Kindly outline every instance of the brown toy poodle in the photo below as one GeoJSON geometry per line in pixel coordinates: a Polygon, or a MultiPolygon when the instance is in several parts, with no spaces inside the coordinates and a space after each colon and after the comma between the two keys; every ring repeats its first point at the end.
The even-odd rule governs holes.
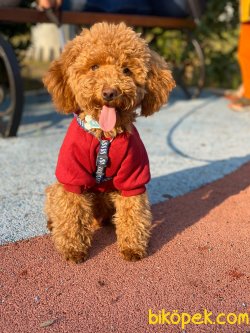
{"type": "Polygon", "coordinates": [[[150,179],[149,163],[145,148],[133,123],[138,115],[136,108],[141,107],[140,115],[147,117],[158,111],[167,100],[169,93],[175,85],[174,81],[165,61],[156,53],[150,50],[146,42],[135,32],[123,23],[117,24],[97,23],[89,29],[83,29],[82,33],[67,44],[59,59],[54,61],[44,79],[44,83],[52,97],[57,110],[65,114],[74,113],[74,118],[70,125],[60,150],[56,171],[57,182],[46,189],[46,199],[45,210],[48,221],[48,227],[57,250],[67,259],[78,263],[85,259],[98,223],[111,220],[115,226],[119,251],[124,259],[134,261],[143,258],[147,253],[151,223],[151,213],[145,185],[150,179]]]}

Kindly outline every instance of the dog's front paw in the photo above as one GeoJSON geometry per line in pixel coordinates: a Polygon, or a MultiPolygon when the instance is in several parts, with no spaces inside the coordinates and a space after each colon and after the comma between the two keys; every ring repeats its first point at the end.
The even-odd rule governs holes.
{"type": "Polygon", "coordinates": [[[78,264],[83,263],[87,258],[87,254],[85,254],[81,252],[77,252],[71,251],[73,252],[68,252],[63,254],[64,258],[68,261],[78,264]]]}
{"type": "Polygon", "coordinates": [[[132,262],[140,260],[145,257],[146,257],[147,254],[146,251],[135,250],[131,249],[125,249],[121,251],[121,252],[123,259],[127,260],[128,261],[132,261],[132,262]]]}

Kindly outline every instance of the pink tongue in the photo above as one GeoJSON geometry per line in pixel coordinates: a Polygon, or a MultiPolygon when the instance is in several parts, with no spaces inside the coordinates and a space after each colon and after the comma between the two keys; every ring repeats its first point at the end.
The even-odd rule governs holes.
{"type": "Polygon", "coordinates": [[[116,121],[116,113],[115,108],[109,107],[104,105],[101,111],[101,113],[99,119],[99,124],[102,130],[106,132],[110,131],[115,127],[116,121]]]}

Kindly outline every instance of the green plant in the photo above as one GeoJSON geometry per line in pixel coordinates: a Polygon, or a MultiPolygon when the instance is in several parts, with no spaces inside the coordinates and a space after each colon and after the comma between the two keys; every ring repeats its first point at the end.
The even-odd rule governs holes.
{"type": "MultiPolygon", "coordinates": [[[[229,0],[208,0],[206,9],[194,33],[196,38],[198,39],[203,49],[205,55],[206,75],[206,85],[211,87],[230,88],[236,88],[240,82],[240,73],[237,61],[238,25],[238,0],[229,0]]],[[[190,66],[197,67],[197,60],[195,53],[186,36],[186,34],[180,31],[166,31],[159,28],[146,31],[146,37],[151,43],[153,48],[162,54],[166,59],[172,63],[174,68],[182,67],[185,62],[190,61],[190,66]]]]}

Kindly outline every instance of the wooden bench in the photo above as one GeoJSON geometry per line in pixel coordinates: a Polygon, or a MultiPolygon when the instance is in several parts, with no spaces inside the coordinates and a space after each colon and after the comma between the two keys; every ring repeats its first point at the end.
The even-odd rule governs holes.
{"type": "MultiPolygon", "coordinates": [[[[131,26],[138,27],[138,26],[145,27],[160,27],[168,29],[187,29],[191,30],[195,29],[196,25],[193,19],[187,18],[181,19],[156,16],[137,15],[101,13],[89,12],[81,12],[66,11],[62,12],[59,12],[56,14],[59,20],[63,24],[74,24],[85,25],[93,24],[97,22],[105,21],[115,23],[121,22],[122,21],[126,23],[131,26]]],[[[3,22],[26,23],[45,23],[51,22],[45,13],[34,9],[18,8],[0,8],[0,21],[3,22]]]]}
{"type": "MultiPolygon", "coordinates": [[[[61,11],[55,13],[57,19],[61,24],[90,25],[99,22],[104,21],[112,23],[124,22],[128,25],[135,27],[147,27],[145,28],[160,27],[166,29],[182,30],[188,33],[191,42],[198,57],[200,64],[200,72],[195,89],[190,92],[181,80],[177,81],[182,87],[188,97],[196,97],[200,92],[204,84],[205,73],[204,70],[204,59],[202,50],[197,40],[193,38],[191,33],[196,27],[195,19],[189,18],[173,18],[156,16],[119,14],[88,12],[61,11]]],[[[21,117],[23,106],[23,101],[20,75],[17,63],[14,59],[13,50],[8,46],[6,46],[7,42],[0,38],[0,57],[6,66],[10,83],[10,95],[13,100],[7,110],[1,110],[1,85],[0,88],[0,132],[5,136],[15,136],[17,132],[21,117]],[[1,120],[5,119],[5,124],[1,126],[1,120]],[[12,62],[7,63],[9,58],[12,62]]],[[[14,7],[10,8],[0,8],[0,23],[4,22],[9,23],[51,23],[51,20],[46,13],[33,9],[14,7]]]]}

